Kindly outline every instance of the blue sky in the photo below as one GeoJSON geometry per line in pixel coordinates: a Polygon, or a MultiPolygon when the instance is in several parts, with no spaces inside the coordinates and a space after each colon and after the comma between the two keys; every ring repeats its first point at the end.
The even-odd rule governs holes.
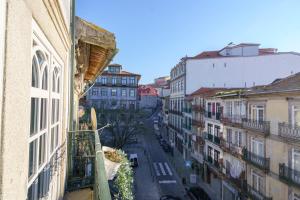
{"type": "Polygon", "coordinates": [[[124,70],[136,73],[140,73],[142,76],[141,83],[148,83],[153,82],[153,79],[160,76],[169,75],[170,70],[184,55],[193,56],[205,50],[217,50],[222,48],[230,42],[238,43],[243,42],[261,43],[261,47],[274,47],[281,51],[296,51],[300,52],[300,0],[76,0],[77,6],[75,14],[114,33],[116,37],[119,52],[112,62],[122,64],[124,70]]]}

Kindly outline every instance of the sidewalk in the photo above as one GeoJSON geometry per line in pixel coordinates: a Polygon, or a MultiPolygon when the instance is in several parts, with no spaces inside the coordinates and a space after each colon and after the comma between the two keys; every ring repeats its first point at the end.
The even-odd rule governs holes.
{"type": "MultiPolygon", "coordinates": [[[[170,154],[166,154],[169,156],[167,156],[171,164],[172,164],[181,180],[184,178],[185,178],[186,182],[185,187],[187,188],[191,187],[195,187],[199,186],[205,190],[207,194],[211,197],[212,200],[219,200],[218,196],[220,196],[219,193],[220,192],[215,191],[211,188],[209,184],[205,183],[197,174],[196,183],[197,184],[194,184],[190,183],[190,175],[195,173],[192,169],[191,167],[186,166],[186,164],[183,158],[183,156],[174,146],[173,152],[173,156],[170,154]]],[[[166,128],[164,127],[160,127],[160,131],[162,135],[162,137],[168,141],[166,137],[167,137],[166,128]]]]}

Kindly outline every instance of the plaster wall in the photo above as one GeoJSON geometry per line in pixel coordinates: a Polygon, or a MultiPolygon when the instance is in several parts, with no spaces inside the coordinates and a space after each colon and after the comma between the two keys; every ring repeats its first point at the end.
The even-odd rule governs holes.
{"type": "Polygon", "coordinates": [[[295,53],[280,53],[273,55],[252,56],[238,57],[226,57],[202,59],[188,59],[186,62],[186,94],[190,94],[201,87],[250,87],[254,85],[268,84],[272,82],[277,78],[280,78],[288,76],[292,73],[296,73],[300,71],[300,55],[295,53]]]}
{"type": "Polygon", "coordinates": [[[271,134],[278,135],[278,123],[281,122],[288,122],[288,101],[284,98],[271,98],[267,100],[266,111],[266,120],[269,121],[270,121],[270,128],[271,134]]]}
{"type": "MultiPolygon", "coordinates": [[[[0,177],[2,181],[0,199],[18,199],[22,200],[27,198],[27,192],[29,149],[28,141],[30,130],[30,104],[31,82],[31,59],[33,18],[35,20],[48,40],[54,48],[54,49],[63,62],[62,76],[63,78],[62,85],[64,89],[62,100],[62,113],[67,112],[67,94],[68,78],[67,73],[68,64],[69,38],[64,37],[68,34],[66,30],[60,29],[58,25],[53,22],[53,16],[50,15],[45,5],[50,1],[18,0],[9,0],[7,10],[7,36],[5,48],[5,54],[6,62],[4,75],[5,79],[3,94],[3,101],[2,124],[1,166],[0,177]]],[[[62,163],[60,176],[58,179],[62,181],[60,184],[60,192],[52,199],[61,199],[64,191],[65,163],[62,163]]],[[[63,118],[60,140],[62,143],[65,139],[66,133],[65,134],[67,118],[63,118]]]]}

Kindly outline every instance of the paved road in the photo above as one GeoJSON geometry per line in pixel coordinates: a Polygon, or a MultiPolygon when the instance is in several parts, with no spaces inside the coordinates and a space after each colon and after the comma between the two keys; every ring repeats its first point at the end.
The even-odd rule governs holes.
{"type": "Polygon", "coordinates": [[[180,197],[183,199],[187,199],[187,197],[184,197],[185,191],[183,186],[181,183],[181,181],[176,173],[176,172],[173,167],[172,164],[170,164],[166,154],[163,150],[159,144],[157,138],[156,140],[155,135],[153,129],[153,121],[151,118],[145,121],[145,125],[147,129],[152,130],[145,133],[144,132],[145,147],[147,148],[150,158],[151,158],[150,163],[151,166],[156,180],[156,184],[158,184],[158,187],[161,195],[169,194],[172,195],[180,197]]]}

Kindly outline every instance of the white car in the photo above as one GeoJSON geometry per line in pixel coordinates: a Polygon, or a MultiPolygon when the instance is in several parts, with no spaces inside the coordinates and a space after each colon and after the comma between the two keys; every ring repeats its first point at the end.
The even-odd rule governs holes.
{"type": "Polygon", "coordinates": [[[131,167],[138,167],[138,158],[137,154],[130,154],[129,156],[129,160],[131,164],[131,167]]]}

